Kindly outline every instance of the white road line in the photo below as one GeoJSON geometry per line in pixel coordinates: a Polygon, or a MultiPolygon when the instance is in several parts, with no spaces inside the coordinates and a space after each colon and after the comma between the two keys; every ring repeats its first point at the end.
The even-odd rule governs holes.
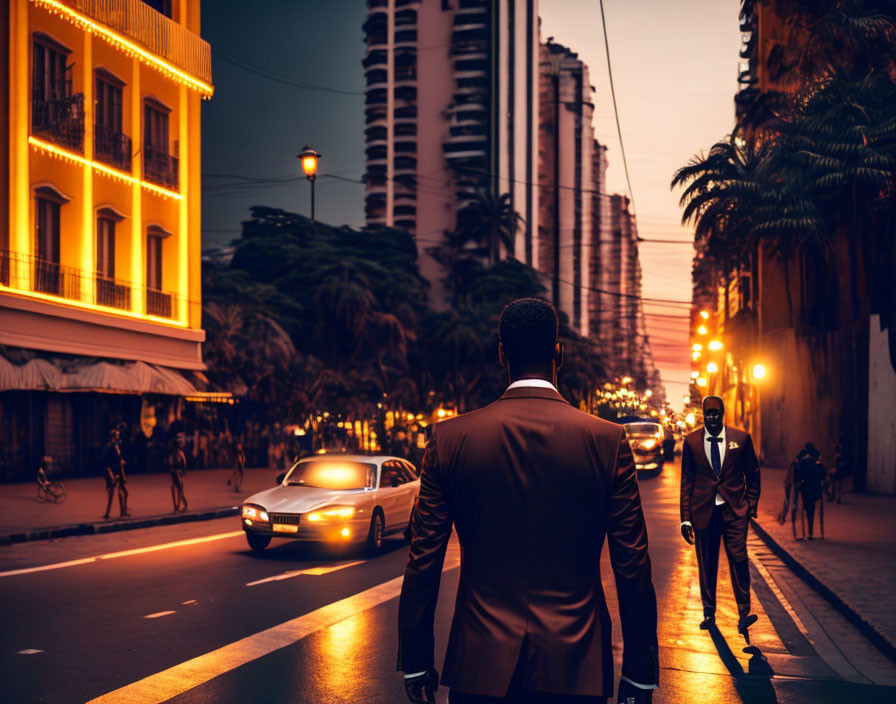
{"type": "Polygon", "coordinates": [[[16,654],[29,655],[36,654],[44,652],[43,650],[33,649],[27,649],[20,651],[16,654]]]}
{"type": "Polygon", "coordinates": [[[170,610],[168,611],[164,611],[151,614],[144,616],[144,618],[149,619],[153,619],[176,613],[176,611],[170,610]]]}
{"type": "Polygon", "coordinates": [[[197,600],[193,599],[195,600],[190,600],[182,602],[182,605],[189,605],[196,604],[197,602],[197,600]]]}
{"type": "MultiPolygon", "coordinates": [[[[403,577],[398,577],[342,600],[330,604],[307,614],[255,634],[91,700],[88,704],[159,704],[254,660],[291,645],[307,636],[399,596],[403,577]]],[[[450,570],[459,566],[459,549],[450,550],[443,569],[450,570]]]]}
{"type": "Polygon", "coordinates": [[[363,563],[363,560],[327,567],[315,567],[302,570],[290,571],[248,583],[245,586],[254,586],[265,583],[279,581],[303,575],[309,575],[318,576],[327,574],[363,563]]]}
{"type": "Polygon", "coordinates": [[[29,568],[0,572],[0,577],[7,577],[94,563],[103,560],[113,559],[162,550],[224,539],[243,535],[243,530],[231,532],[198,538],[184,540],[142,548],[104,554],[97,556],[29,568]]]}

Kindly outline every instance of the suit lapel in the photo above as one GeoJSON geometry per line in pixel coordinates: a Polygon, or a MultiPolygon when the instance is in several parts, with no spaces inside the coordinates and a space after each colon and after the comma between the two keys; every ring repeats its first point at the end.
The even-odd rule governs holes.
{"type": "Polygon", "coordinates": [[[726,450],[724,460],[722,464],[720,476],[733,464],[742,449],[744,438],[744,434],[736,429],[725,426],[726,444],[726,450]]]}
{"type": "Polygon", "coordinates": [[[709,469],[710,472],[714,474],[710,463],[706,456],[704,445],[704,429],[700,428],[687,436],[687,440],[690,444],[692,453],[697,463],[709,469]]]}

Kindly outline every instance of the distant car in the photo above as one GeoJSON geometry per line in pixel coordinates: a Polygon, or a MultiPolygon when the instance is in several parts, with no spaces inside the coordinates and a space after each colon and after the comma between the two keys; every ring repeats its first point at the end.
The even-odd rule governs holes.
{"type": "Polygon", "coordinates": [[[663,443],[664,437],[664,431],[660,423],[648,421],[636,421],[623,424],[631,448],[635,459],[636,470],[655,473],[661,470],[664,463],[663,443]]]}
{"type": "Polygon", "coordinates": [[[249,546],[255,551],[263,551],[275,537],[335,544],[364,543],[372,553],[381,549],[385,536],[401,533],[407,528],[419,492],[420,482],[417,470],[411,463],[401,458],[390,456],[340,455],[317,455],[301,459],[293,465],[277,486],[249,497],[241,507],[241,521],[249,546]]]}

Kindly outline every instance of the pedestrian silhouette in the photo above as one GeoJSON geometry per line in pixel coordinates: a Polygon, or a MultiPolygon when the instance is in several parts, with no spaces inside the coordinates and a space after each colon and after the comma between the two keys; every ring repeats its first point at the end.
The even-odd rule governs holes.
{"type": "MultiPolygon", "coordinates": [[[[796,497],[798,492],[802,504],[803,514],[808,525],[808,539],[812,540],[814,536],[814,520],[816,504],[822,500],[827,471],[820,459],[820,454],[812,442],[808,442],[796,459],[793,466],[794,471],[792,489],[794,493],[794,501],[791,515],[795,530],[796,497]]],[[[821,537],[824,537],[823,514],[823,501],[819,522],[821,537]]]]}
{"type": "Polygon", "coordinates": [[[236,446],[233,472],[231,476],[227,481],[228,485],[232,486],[235,492],[239,492],[244,475],[246,460],[245,451],[244,453],[242,442],[238,442],[236,446]]]}
{"type": "Polygon", "coordinates": [[[103,519],[109,519],[113,498],[117,491],[121,518],[132,515],[127,510],[128,491],[126,485],[125,461],[122,457],[120,445],[120,431],[118,425],[110,431],[110,439],[105,448],[103,463],[106,483],[107,499],[107,504],[103,519]]]}
{"type": "Polygon", "coordinates": [[[185,437],[183,433],[177,433],[173,439],[168,458],[169,472],[171,479],[171,490],[174,512],[187,509],[187,501],[184,495],[184,477],[186,470],[186,457],[183,448],[185,444],[185,437]]]}

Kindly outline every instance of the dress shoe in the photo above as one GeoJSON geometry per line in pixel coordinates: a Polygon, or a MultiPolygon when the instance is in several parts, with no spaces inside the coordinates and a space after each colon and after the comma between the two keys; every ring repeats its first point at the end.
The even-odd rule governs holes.
{"type": "Polygon", "coordinates": [[[709,615],[704,618],[700,625],[700,630],[708,630],[715,626],[715,620],[713,615],[709,615]]]}
{"type": "Polygon", "coordinates": [[[758,616],[754,614],[747,614],[740,617],[738,624],[738,632],[742,634],[746,633],[751,625],[755,624],[758,620],[758,616]]]}

